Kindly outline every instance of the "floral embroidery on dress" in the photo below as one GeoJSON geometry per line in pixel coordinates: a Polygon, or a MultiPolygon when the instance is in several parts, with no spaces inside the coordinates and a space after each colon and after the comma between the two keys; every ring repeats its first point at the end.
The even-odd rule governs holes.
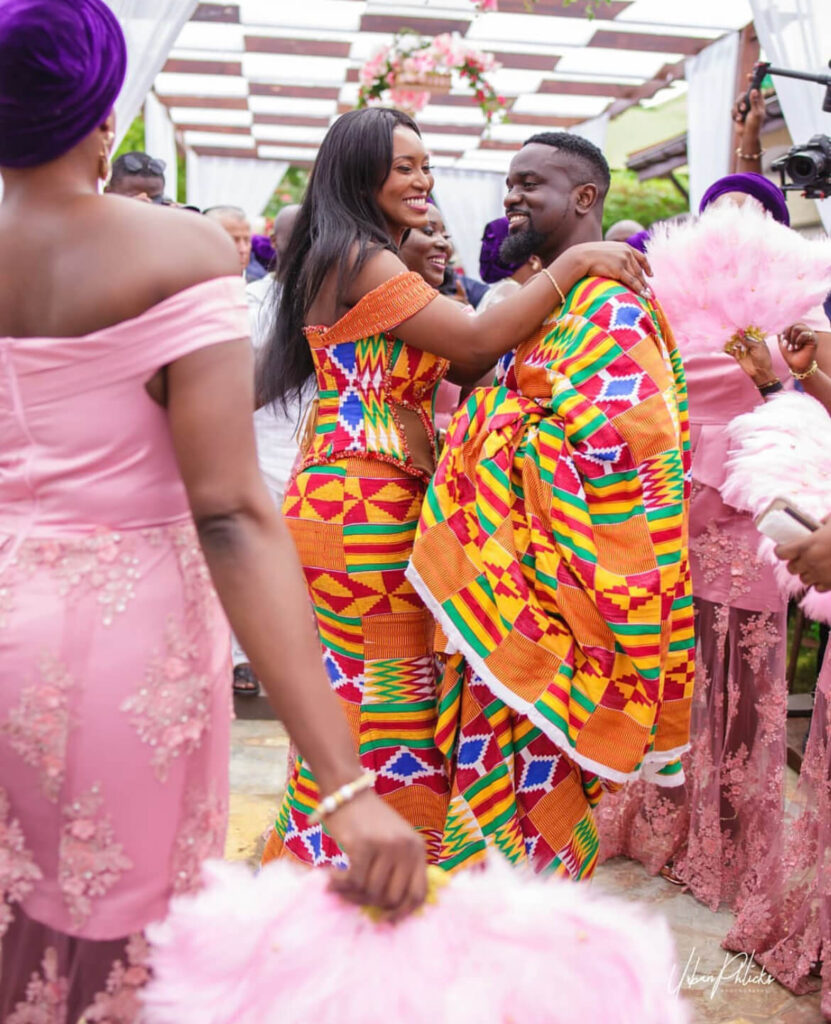
{"type": "Polygon", "coordinates": [[[149,966],[149,946],[143,935],[135,934],[127,941],[125,952],[126,965],[123,960],[115,961],[107,979],[104,992],[98,993],[93,1002],[85,1011],[83,1017],[84,1024],[133,1024],[138,1020],[141,1007],[141,991],[150,979],[151,973],[149,966]]]}
{"type": "Polygon", "coordinates": [[[168,623],[165,654],[155,654],[145,673],[144,686],[121,704],[121,710],[129,714],[140,739],[152,748],[151,762],[160,781],[165,781],[172,761],[179,756],[193,752],[210,726],[212,676],[199,671],[201,654],[197,645],[189,642],[181,630],[173,623],[168,623]]]}
{"type": "Polygon", "coordinates": [[[67,1024],[67,999],[69,988],[68,981],[58,975],[58,956],[55,948],[49,947],[45,950],[42,962],[42,974],[33,974],[27,986],[25,1001],[18,1003],[14,1011],[7,1016],[5,1024],[67,1024]]]}
{"type": "Polygon", "coordinates": [[[696,557],[706,584],[713,584],[726,573],[730,576],[729,602],[731,602],[749,591],[752,584],[760,578],[761,567],[756,554],[745,541],[736,542],[729,536],[714,522],[710,522],[705,531],[690,541],[690,552],[696,557]]]}
{"type": "Polygon", "coordinates": [[[7,931],[12,919],[11,903],[22,901],[42,877],[41,871],[37,866],[32,855],[26,847],[22,830],[18,821],[12,817],[9,799],[5,790],[0,787],[0,937],[7,931]]]}
{"type": "Polygon", "coordinates": [[[781,642],[781,637],[774,623],[775,616],[771,613],[759,613],[748,618],[746,622],[741,624],[741,636],[739,640],[739,646],[744,653],[744,657],[748,664],[754,672],[759,672],[763,664],[767,659],[771,650],[777,647],[781,642]]]}
{"type": "Polygon", "coordinates": [[[0,726],[0,734],[5,735],[12,749],[30,766],[39,772],[42,792],[48,800],[57,801],[64,778],[68,735],[71,724],[69,702],[73,681],[63,665],[53,655],[43,654],[39,668],[41,680],[23,688],[19,704],[10,711],[7,721],[0,726]]]}
{"type": "Polygon", "coordinates": [[[80,796],[63,809],[64,823],[59,845],[58,882],[75,927],[80,929],[91,913],[93,899],[105,895],[133,865],[116,839],[110,819],[100,813],[103,800],[99,787],[96,783],[88,792],[80,796]]]}
{"type": "Polygon", "coordinates": [[[45,568],[55,575],[58,581],[58,592],[61,597],[70,598],[80,591],[94,592],[101,611],[101,619],[105,626],[111,625],[116,615],[125,612],[129,602],[134,596],[136,583],[140,577],[139,568],[140,562],[136,550],[137,538],[131,531],[124,534],[102,529],[83,537],[70,540],[36,538],[24,542],[11,564],[24,572],[45,568]]]}
{"type": "Polygon", "coordinates": [[[189,523],[170,528],[171,538],[178,561],[184,584],[186,609],[189,615],[195,615],[202,619],[209,605],[214,605],[217,600],[207,565],[202,552],[194,525],[189,523]]]}
{"type": "Polygon", "coordinates": [[[215,794],[201,796],[192,792],[187,797],[188,814],[183,821],[175,846],[172,865],[173,889],[176,894],[190,893],[199,887],[201,880],[201,865],[209,857],[222,857],[227,826],[227,802],[215,794]]]}

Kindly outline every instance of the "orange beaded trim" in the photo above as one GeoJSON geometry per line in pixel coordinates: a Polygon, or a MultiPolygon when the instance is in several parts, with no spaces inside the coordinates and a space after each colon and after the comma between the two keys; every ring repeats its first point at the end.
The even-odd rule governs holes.
{"type": "Polygon", "coordinates": [[[406,272],[390,279],[364,295],[354,307],[332,326],[309,326],[304,329],[304,333],[311,348],[326,347],[341,343],[355,341],[391,330],[427,306],[439,293],[429,286],[417,272],[406,272]]]}

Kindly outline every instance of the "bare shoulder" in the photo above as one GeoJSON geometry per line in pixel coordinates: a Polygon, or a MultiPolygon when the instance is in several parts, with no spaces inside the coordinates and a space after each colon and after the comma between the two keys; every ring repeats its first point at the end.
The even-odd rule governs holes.
{"type": "Polygon", "coordinates": [[[364,295],[383,284],[387,281],[407,271],[407,267],[397,255],[389,250],[377,248],[368,258],[355,278],[349,290],[347,297],[351,305],[357,303],[364,295]]]}
{"type": "Polygon", "coordinates": [[[131,239],[136,269],[153,276],[167,296],[213,278],[239,275],[239,262],[234,246],[230,238],[217,223],[194,212],[161,207],[108,197],[107,202],[119,202],[118,216],[121,230],[127,230],[131,239]]]}

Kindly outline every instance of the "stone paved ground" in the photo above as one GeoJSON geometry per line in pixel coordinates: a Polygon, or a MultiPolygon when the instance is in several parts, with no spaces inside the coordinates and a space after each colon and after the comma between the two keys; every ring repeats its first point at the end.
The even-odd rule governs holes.
{"type": "MultiPolygon", "coordinates": [[[[736,962],[724,970],[725,975],[740,977],[740,981],[725,980],[713,994],[713,982],[688,983],[691,974],[719,976],[728,955],[720,947],[720,941],[730,925],[731,915],[726,912],[712,913],[687,894],[659,879],[649,877],[639,865],[620,859],[599,868],[593,885],[622,899],[644,902],[666,917],[676,939],[680,976],[687,978],[681,989],[691,1008],[691,1024],[821,1024],[818,993],[796,998],[776,983],[760,984],[761,970],[753,964],[739,971],[744,965],[736,962]]],[[[273,821],[286,776],[288,739],[281,725],[273,721],[235,721],[231,763],[231,811],[226,853],[227,858],[248,860],[253,866],[258,862],[265,835],[273,821]]]]}

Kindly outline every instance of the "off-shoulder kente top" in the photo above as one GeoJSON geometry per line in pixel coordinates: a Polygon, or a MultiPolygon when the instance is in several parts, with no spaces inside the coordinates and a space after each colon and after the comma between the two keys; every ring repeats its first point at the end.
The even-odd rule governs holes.
{"type": "Polygon", "coordinates": [[[394,335],[397,326],[427,306],[438,294],[417,273],[406,271],[369,292],[331,327],[311,326],[304,329],[314,361],[318,390],[318,402],[312,437],[300,468],[334,462],[352,456],[373,458],[399,465],[406,473],[429,480],[435,460],[434,402],[436,389],[449,365],[448,361],[408,345],[394,335]]]}

